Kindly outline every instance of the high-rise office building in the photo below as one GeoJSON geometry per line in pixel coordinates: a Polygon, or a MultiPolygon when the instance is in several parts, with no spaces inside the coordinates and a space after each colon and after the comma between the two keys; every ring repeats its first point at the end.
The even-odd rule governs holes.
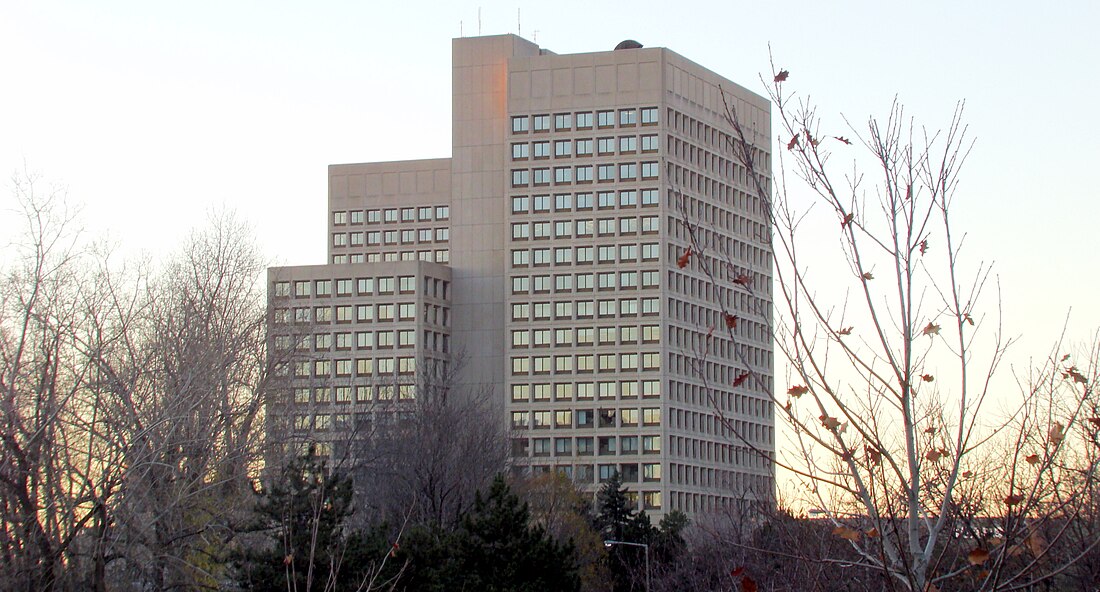
{"type": "Polygon", "coordinates": [[[767,316],[771,314],[771,262],[766,215],[733,149],[723,115],[727,103],[759,142],[756,159],[766,167],[770,153],[770,109],[767,100],[670,51],[625,42],[612,51],[559,56],[515,35],[455,39],[453,43],[452,157],[443,159],[330,166],[328,263],[316,266],[273,268],[269,274],[275,351],[298,351],[284,367],[290,385],[284,402],[272,406],[293,428],[321,442],[413,397],[418,368],[461,356],[460,382],[492,387],[500,419],[512,428],[511,454],[517,471],[563,471],[590,491],[616,471],[644,509],[660,514],[676,508],[692,514],[773,497],[774,416],[768,395],[774,370],[767,316]],[[693,224],[702,249],[683,268],[676,262],[690,245],[685,220],[693,224]],[[734,340],[727,336],[719,302],[738,316],[734,340]],[[748,365],[761,378],[732,386],[748,365]],[[702,258],[712,266],[715,282],[701,271],[702,258]],[[732,280],[740,275],[751,279],[751,291],[732,280]]]}

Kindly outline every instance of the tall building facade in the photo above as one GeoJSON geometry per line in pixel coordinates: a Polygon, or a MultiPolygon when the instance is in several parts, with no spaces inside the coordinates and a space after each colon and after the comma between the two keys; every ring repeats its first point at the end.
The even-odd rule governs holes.
{"type": "Polygon", "coordinates": [[[452,158],[329,167],[329,259],[326,265],[274,268],[269,272],[274,350],[295,352],[284,367],[291,386],[274,411],[301,433],[322,442],[414,397],[417,368],[461,358],[458,383],[491,387],[500,421],[510,426],[513,465],[517,471],[562,471],[589,491],[617,471],[643,508],[660,515],[675,508],[693,514],[772,498],[774,490],[774,416],[769,396],[774,364],[767,315],[771,314],[771,262],[766,215],[733,151],[723,115],[727,103],[759,140],[757,161],[769,162],[770,112],[768,101],[667,49],[638,47],[559,56],[513,34],[453,40],[452,158]],[[690,245],[687,220],[702,248],[682,267],[677,261],[690,245]],[[739,317],[732,340],[725,330],[722,307],[739,317]],[[762,380],[736,381],[749,368],[762,380]],[[702,272],[702,263],[709,263],[715,282],[702,272]],[[749,277],[752,290],[732,280],[749,277]]]}

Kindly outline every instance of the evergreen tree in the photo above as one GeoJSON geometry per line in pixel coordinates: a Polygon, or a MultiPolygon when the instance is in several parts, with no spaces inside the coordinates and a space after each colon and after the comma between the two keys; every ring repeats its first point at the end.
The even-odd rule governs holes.
{"type": "Polygon", "coordinates": [[[683,552],[686,546],[686,542],[683,536],[683,531],[688,525],[690,520],[681,510],[673,510],[664,516],[659,523],[659,531],[656,536],[655,543],[655,555],[661,562],[669,562],[677,560],[683,552]]]}
{"type": "Polygon", "coordinates": [[[489,591],[556,591],[579,590],[579,582],[572,543],[560,544],[549,537],[541,526],[531,526],[528,507],[510,489],[501,476],[496,477],[485,499],[478,492],[472,511],[464,517],[459,535],[459,563],[462,570],[469,577],[467,588],[489,591]]]}
{"type": "Polygon", "coordinates": [[[472,509],[464,515],[457,530],[449,534],[422,528],[410,534],[398,559],[409,558],[409,571],[402,581],[403,589],[420,591],[475,590],[489,592],[572,592],[581,589],[573,543],[561,544],[555,541],[539,526],[531,526],[528,507],[510,489],[499,475],[494,481],[487,496],[477,493],[472,509]]]}
{"type": "Polygon", "coordinates": [[[268,539],[268,545],[256,545],[243,551],[239,562],[241,586],[249,590],[279,591],[317,589],[355,589],[374,568],[376,561],[387,553],[389,548],[383,527],[364,533],[345,534],[343,524],[352,512],[352,482],[348,477],[328,469],[324,460],[314,456],[312,451],[291,461],[281,472],[280,477],[261,492],[255,509],[256,521],[253,529],[268,539]]]}
{"type": "Polygon", "coordinates": [[[597,511],[594,525],[605,540],[626,541],[630,525],[637,515],[622,483],[620,475],[616,471],[600,488],[597,494],[597,511]]]}

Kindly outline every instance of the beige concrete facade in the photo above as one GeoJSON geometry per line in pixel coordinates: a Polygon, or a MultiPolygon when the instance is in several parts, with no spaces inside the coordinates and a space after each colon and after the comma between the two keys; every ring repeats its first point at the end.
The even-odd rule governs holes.
{"type": "Polygon", "coordinates": [[[759,162],[769,162],[770,114],[768,101],[666,49],[654,47],[558,56],[514,35],[453,40],[453,153],[450,159],[330,166],[329,261],[335,265],[271,271],[290,282],[334,268],[362,266],[363,275],[374,265],[420,259],[448,266],[451,356],[461,356],[463,382],[490,386],[498,395],[500,418],[513,428],[514,465],[520,471],[562,470],[591,492],[613,471],[619,471],[642,507],[659,515],[676,508],[694,514],[773,497],[774,466],[751,448],[774,452],[774,418],[770,401],[752,381],[734,388],[733,379],[750,366],[769,386],[773,375],[771,340],[764,327],[771,312],[771,273],[767,224],[729,144],[720,87],[748,128],[757,131],[759,162]],[[682,269],[675,262],[688,246],[685,218],[696,226],[720,281],[712,287],[695,262],[682,269]],[[709,329],[721,324],[719,301],[740,317],[735,341],[709,329]],[[751,447],[724,428],[716,413],[728,418],[751,447]],[[752,278],[752,293],[731,282],[739,274],[752,278]]]}

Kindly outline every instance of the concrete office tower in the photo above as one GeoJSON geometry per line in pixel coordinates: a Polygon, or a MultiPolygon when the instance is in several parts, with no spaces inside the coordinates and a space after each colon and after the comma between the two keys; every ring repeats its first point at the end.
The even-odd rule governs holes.
{"type": "Polygon", "coordinates": [[[720,89],[758,140],[758,161],[770,162],[770,108],[767,100],[664,48],[631,48],[558,56],[512,34],[453,40],[453,151],[451,159],[330,166],[329,266],[271,269],[274,321],[288,334],[294,325],[310,326],[309,367],[299,362],[289,370],[294,400],[282,411],[304,435],[323,441],[369,413],[415,374],[410,365],[429,359],[461,358],[461,383],[492,387],[501,421],[511,426],[514,470],[537,472],[560,470],[591,491],[617,470],[643,509],[659,515],[676,508],[694,514],[772,498],[775,467],[751,448],[774,452],[774,418],[771,402],[752,380],[733,388],[745,360],[771,386],[774,359],[765,316],[771,314],[771,265],[767,218],[729,144],[720,89]],[[682,269],[676,262],[688,245],[683,216],[697,224],[709,256],[728,255],[733,267],[718,266],[718,286],[706,280],[696,261],[682,269]],[[736,344],[725,336],[718,302],[739,315],[736,344]],[[752,445],[745,445],[716,419],[718,409],[752,445]],[[753,294],[731,282],[742,273],[752,278],[753,294]],[[354,396],[338,399],[325,390],[346,387],[354,396]],[[353,290],[323,294],[329,281],[353,290]],[[394,312],[411,303],[412,319],[394,312]],[[378,290],[384,278],[393,290],[378,290]]]}

